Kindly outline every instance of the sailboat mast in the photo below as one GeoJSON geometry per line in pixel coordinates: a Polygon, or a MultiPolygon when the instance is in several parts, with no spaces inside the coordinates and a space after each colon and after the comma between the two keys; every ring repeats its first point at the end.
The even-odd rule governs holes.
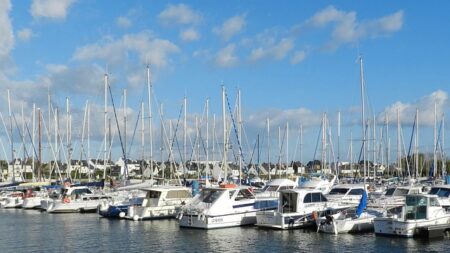
{"type": "Polygon", "coordinates": [[[208,181],[209,161],[209,98],[207,98],[206,103],[206,155],[205,172],[205,179],[207,183],[208,181]]]}
{"type": "Polygon", "coordinates": [[[340,155],[340,141],[341,123],[341,114],[339,110],[338,112],[338,120],[337,137],[337,158],[336,173],[336,177],[339,182],[339,173],[340,155]]]}
{"type": "Polygon", "coordinates": [[[31,138],[32,146],[32,151],[33,149],[32,156],[32,177],[33,181],[36,181],[35,168],[35,131],[35,125],[36,107],[34,103],[33,102],[32,117],[32,140],[31,138]]]}
{"type": "Polygon", "coordinates": [[[128,157],[127,152],[127,89],[124,89],[123,92],[124,101],[123,106],[123,111],[124,129],[124,139],[123,144],[125,152],[125,156],[128,157]]]}
{"type": "Polygon", "coordinates": [[[183,154],[184,156],[182,160],[185,164],[183,166],[184,171],[184,176],[186,176],[187,170],[187,162],[186,164],[187,158],[187,97],[185,96],[183,100],[184,107],[183,105],[184,113],[184,117],[183,128],[184,126],[183,135],[183,146],[184,152],[183,154]]]}
{"type": "MultiPolygon", "coordinates": [[[[242,145],[242,124],[241,105],[241,92],[242,91],[238,90],[238,141],[239,145],[242,145]]],[[[242,180],[242,165],[243,167],[242,160],[242,147],[239,147],[239,152],[238,150],[239,156],[239,184],[241,184],[242,180]]]]}
{"type": "MultiPolygon", "coordinates": [[[[147,82],[148,98],[149,124],[149,128],[150,156],[150,169],[151,174],[150,176],[152,184],[153,182],[153,173],[154,175],[153,168],[153,135],[152,116],[152,85],[150,77],[150,68],[148,64],[147,66],[147,82]]],[[[163,143],[161,143],[162,147],[163,143]]]]}
{"type": "Polygon", "coordinates": [[[268,153],[267,151],[268,155],[268,168],[269,180],[271,180],[271,172],[270,155],[270,119],[268,118],[266,119],[267,125],[267,147],[268,153]]]}
{"type": "Polygon", "coordinates": [[[12,115],[11,104],[10,95],[10,91],[8,88],[7,93],[8,105],[8,109],[10,125],[10,138],[11,144],[10,142],[11,154],[11,158],[12,176],[12,182],[15,182],[15,171],[14,146],[13,132],[12,121],[12,115]]]}
{"type": "Polygon", "coordinates": [[[400,123],[399,108],[397,108],[397,161],[398,167],[403,174],[402,168],[401,161],[401,127],[400,123]]]}
{"type": "Polygon", "coordinates": [[[365,123],[366,125],[365,118],[365,88],[364,79],[363,64],[363,60],[361,56],[359,57],[360,63],[360,78],[361,94],[361,98],[362,108],[361,112],[362,122],[361,120],[362,126],[362,135],[363,155],[363,164],[364,182],[364,186],[366,182],[366,174],[367,170],[366,161],[366,138],[365,123]]]}
{"type": "Polygon", "coordinates": [[[434,143],[433,160],[433,175],[434,179],[436,177],[437,169],[437,106],[435,101],[434,106],[434,143]]]}
{"type": "Polygon", "coordinates": [[[107,159],[107,133],[108,121],[107,116],[108,112],[107,107],[108,106],[107,101],[108,80],[108,75],[106,72],[104,75],[104,151],[103,149],[104,156],[103,167],[104,165],[103,172],[103,179],[106,179],[106,175],[107,159]]]}
{"type": "Polygon", "coordinates": [[[417,178],[419,177],[418,173],[419,175],[419,112],[417,107],[416,109],[416,126],[415,143],[415,178],[417,178]]]}
{"type": "Polygon", "coordinates": [[[140,165],[142,178],[143,183],[145,181],[144,172],[143,174],[145,162],[145,121],[144,101],[141,104],[141,163],[140,165]]]}
{"type": "Polygon", "coordinates": [[[222,86],[222,104],[223,124],[223,157],[222,168],[224,171],[224,182],[227,182],[228,174],[227,167],[227,144],[228,146],[227,139],[227,121],[225,105],[226,100],[225,93],[225,88],[226,87],[222,86]]]}

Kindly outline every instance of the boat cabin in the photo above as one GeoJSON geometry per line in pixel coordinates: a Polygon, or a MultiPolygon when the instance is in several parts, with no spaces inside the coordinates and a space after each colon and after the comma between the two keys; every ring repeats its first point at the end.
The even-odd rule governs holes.
{"type": "Polygon", "coordinates": [[[304,210],[308,207],[313,207],[318,204],[322,206],[322,205],[328,201],[326,197],[322,193],[320,190],[300,189],[292,189],[290,190],[284,190],[280,191],[278,210],[281,213],[291,213],[300,212],[300,210],[304,210]]]}
{"type": "Polygon", "coordinates": [[[403,208],[403,216],[404,220],[413,220],[428,219],[432,218],[431,216],[440,210],[442,210],[442,207],[437,196],[435,195],[407,195],[405,205],[403,208]]]}
{"type": "Polygon", "coordinates": [[[140,189],[146,192],[146,195],[142,203],[142,207],[155,207],[165,205],[167,205],[171,203],[175,204],[175,202],[181,202],[186,200],[192,198],[192,193],[189,188],[181,187],[156,187],[154,188],[140,189]]]}

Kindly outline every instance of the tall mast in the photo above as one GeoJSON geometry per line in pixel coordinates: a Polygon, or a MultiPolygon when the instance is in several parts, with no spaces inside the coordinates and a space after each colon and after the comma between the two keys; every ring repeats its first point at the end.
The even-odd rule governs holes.
{"type": "Polygon", "coordinates": [[[90,163],[91,162],[90,157],[91,159],[90,152],[90,108],[89,101],[87,101],[87,162],[89,174],[88,175],[89,181],[91,180],[91,176],[90,163]]]}
{"type": "Polygon", "coordinates": [[[206,103],[206,157],[205,172],[206,176],[205,179],[207,183],[208,181],[209,161],[209,98],[207,98],[206,103]]]}
{"type": "Polygon", "coordinates": [[[401,128],[400,123],[399,108],[397,108],[397,161],[398,167],[401,171],[403,173],[401,162],[401,128]]]}
{"type": "MultiPolygon", "coordinates": [[[[148,64],[147,66],[147,82],[148,98],[149,128],[149,132],[150,152],[150,161],[151,181],[153,185],[153,183],[153,135],[152,116],[152,85],[150,75],[150,68],[148,64]]],[[[163,144],[161,142],[161,148],[163,144]]]]}
{"type": "Polygon", "coordinates": [[[300,162],[303,166],[303,159],[302,161],[303,153],[303,149],[302,151],[303,145],[303,126],[304,125],[300,124],[300,162]]]}
{"type": "Polygon", "coordinates": [[[24,178],[25,169],[25,163],[26,155],[25,157],[26,152],[25,139],[25,124],[24,107],[22,103],[21,107],[22,121],[22,132],[21,136],[22,142],[22,156],[23,156],[21,164],[21,175],[22,181],[25,177],[24,178]]]}
{"type": "Polygon", "coordinates": [[[144,106],[144,102],[142,102],[141,105],[141,163],[140,165],[142,178],[143,183],[145,181],[144,172],[143,174],[145,162],[145,125],[144,118],[145,120],[144,106]]]}
{"type": "Polygon", "coordinates": [[[104,162],[103,175],[103,179],[106,179],[106,175],[107,159],[107,150],[108,152],[107,145],[107,133],[108,121],[107,117],[108,111],[107,105],[108,107],[107,101],[108,81],[108,75],[106,72],[104,75],[104,159],[103,164],[104,162]]]}
{"type": "Polygon", "coordinates": [[[164,183],[165,163],[163,159],[164,143],[164,129],[165,125],[164,120],[164,107],[162,103],[160,105],[160,137],[160,154],[162,173],[163,183],[164,185],[164,183]]]}
{"type": "Polygon", "coordinates": [[[38,159],[39,163],[38,170],[38,180],[41,181],[41,173],[42,155],[42,144],[41,127],[41,110],[42,109],[38,108],[38,142],[39,140],[38,147],[38,159]]]}
{"type": "Polygon", "coordinates": [[[71,136],[70,129],[70,106],[69,99],[70,98],[66,97],[66,141],[68,157],[67,168],[68,178],[71,178],[71,141],[70,134],[71,136]]]}
{"type": "Polygon", "coordinates": [[[321,173],[324,173],[325,168],[326,164],[326,132],[325,119],[326,115],[324,114],[323,113],[322,122],[322,145],[321,162],[321,173]]]}
{"type": "Polygon", "coordinates": [[[267,151],[268,155],[268,166],[269,180],[271,180],[271,172],[270,155],[270,119],[268,118],[266,119],[267,125],[267,147],[268,153],[267,151]]]}
{"type": "Polygon", "coordinates": [[[227,119],[225,105],[226,100],[225,93],[225,88],[226,87],[222,86],[222,104],[223,124],[223,158],[222,167],[224,171],[224,182],[227,182],[228,177],[227,164],[227,144],[228,146],[227,139],[227,119]]]}
{"type": "Polygon", "coordinates": [[[11,103],[10,96],[10,91],[8,88],[7,92],[8,104],[8,109],[10,125],[10,138],[11,144],[10,142],[11,153],[11,157],[12,175],[12,182],[15,182],[15,168],[14,149],[14,141],[13,136],[12,117],[11,103]]]}
{"type": "Polygon", "coordinates": [[[361,96],[362,109],[361,113],[362,121],[361,120],[362,126],[362,135],[363,155],[363,160],[364,186],[366,182],[366,174],[367,170],[366,161],[366,141],[365,120],[365,88],[364,77],[363,64],[363,60],[361,56],[359,57],[360,63],[360,76],[361,96]]]}
{"type": "Polygon", "coordinates": [[[434,143],[433,160],[433,177],[436,177],[437,169],[437,106],[435,101],[434,106],[434,143]]]}
{"type": "Polygon", "coordinates": [[[281,135],[281,128],[282,127],[278,126],[278,154],[279,152],[278,157],[278,169],[276,171],[275,177],[276,176],[280,173],[281,176],[282,163],[281,165],[281,161],[282,152],[281,135]],[[279,172],[278,171],[279,169],[279,172]]]}
{"type": "Polygon", "coordinates": [[[33,181],[36,181],[35,172],[35,135],[35,131],[36,125],[35,127],[36,113],[36,107],[34,103],[33,104],[32,121],[32,151],[32,177],[33,181]]]}
{"type": "Polygon", "coordinates": [[[353,135],[351,130],[350,135],[350,149],[349,147],[350,151],[349,149],[350,157],[350,170],[353,175],[353,135]]]}
{"type": "MultiPolygon", "coordinates": [[[[242,124],[241,105],[241,92],[242,91],[238,90],[238,141],[239,145],[241,145],[242,145],[242,133],[241,135],[242,128],[242,124]]],[[[243,167],[242,160],[242,147],[240,146],[239,148],[239,184],[241,184],[242,180],[242,165],[243,167]]]]}
{"type": "Polygon", "coordinates": [[[374,180],[376,177],[376,168],[375,164],[377,164],[378,163],[377,158],[377,151],[376,146],[377,148],[376,139],[376,121],[375,114],[373,114],[373,137],[372,135],[373,143],[373,172],[374,180]]]}
{"type": "Polygon", "coordinates": [[[186,176],[187,168],[186,169],[187,163],[186,165],[187,157],[187,97],[185,96],[183,101],[184,105],[183,107],[184,111],[184,120],[183,124],[184,128],[183,133],[183,146],[184,152],[183,154],[184,156],[182,160],[186,164],[183,164],[184,172],[185,175],[183,176],[186,176]]]}
{"type": "Polygon", "coordinates": [[[123,143],[125,152],[125,156],[128,157],[127,152],[127,89],[124,89],[123,92],[124,101],[123,105],[123,109],[124,125],[124,139],[123,143]]]}
{"type": "Polygon", "coordinates": [[[290,123],[286,122],[286,172],[285,170],[286,174],[286,178],[287,177],[288,171],[287,172],[289,165],[289,151],[288,153],[289,149],[288,150],[289,146],[289,124],[290,123]]]}
{"type": "Polygon", "coordinates": [[[446,164],[445,147],[445,117],[443,113],[442,118],[442,124],[441,145],[442,167],[442,178],[443,176],[443,179],[446,174],[446,164]]]}
{"type": "Polygon", "coordinates": [[[339,172],[340,154],[340,143],[341,121],[341,115],[339,110],[338,113],[338,120],[337,137],[337,157],[336,176],[339,182],[339,172]]]}
{"type": "Polygon", "coordinates": [[[387,173],[389,176],[390,168],[389,170],[390,162],[390,144],[389,127],[389,118],[387,113],[385,113],[385,117],[386,133],[386,143],[387,141],[386,150],[386,165],[387,173]]]}
{"type": "Polygon", "coordinates": [[[197,162],[197,178],[199,181],[200,177],[200,168],[201,164],[200,157],[200,136],[199,125],[198,116],[195,116],[195,120],[196,136],[196,143],[195,151],[197,162]]]}
{"type": "Polygon", "coordinates": [[[419,112],[417,107],[416,109],[416,126],[415,143],[415,178],[417,178],[420,176],[418,175],[419,169],[419,112]]]}

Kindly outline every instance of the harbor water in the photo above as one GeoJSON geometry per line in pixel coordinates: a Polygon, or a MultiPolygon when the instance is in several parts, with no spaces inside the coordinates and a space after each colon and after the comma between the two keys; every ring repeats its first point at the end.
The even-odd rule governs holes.
{"type": "Polygon", "coordinates": [[[376,236],[372,233],[332,235],[317,233],[313,230],[304,230],[280,231],[257,228],[252,226],[210,230],[184,229],[179,227],[176,220],[161,220],[136,222],[125,220],[115,220],[100,218],[98,214],[51,214],[34,210],[10,209],[0,209],[0,252],[148,252],[365,252],[448,252],[449,239],[439,239],[429,240],[383,237],[376,236]]]}

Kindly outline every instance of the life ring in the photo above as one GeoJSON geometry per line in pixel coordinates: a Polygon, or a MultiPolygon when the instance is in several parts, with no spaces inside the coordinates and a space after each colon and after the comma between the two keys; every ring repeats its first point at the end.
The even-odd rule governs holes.
{"type": "Polygon", "coordinates": [[[312,218],[313,220],[317,220],[318,218],[318,213],[315,211],[313,211],[312,214],[312,218]]]}
{"type": "Polygon", "coordinates": [[[65,198],[64,197],[63,202],[67,204],[68,203],[70,203],[70,199],[69,198],[65,198]]]}

